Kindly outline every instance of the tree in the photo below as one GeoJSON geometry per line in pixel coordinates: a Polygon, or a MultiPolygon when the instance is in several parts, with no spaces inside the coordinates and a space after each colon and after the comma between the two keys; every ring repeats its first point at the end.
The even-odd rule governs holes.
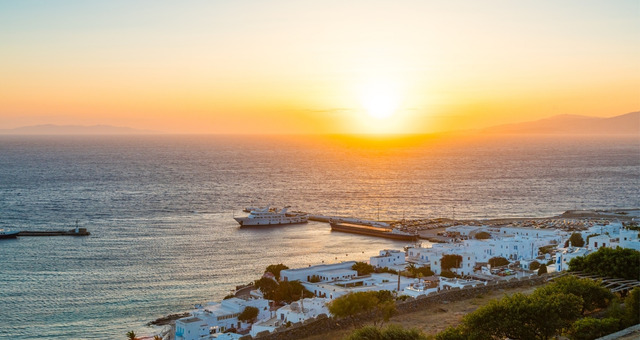
{"type": "Polygon", "coordinates": [[[491,267],[496,267],[505,266],[509,264],[510,263],[506,258],[502,257],[492,257],[494,258],[490,258],[488,262],[491,267]]]}
{"type": "Polygon", "coordinates": [[[412,262],[411,264],[410,264],[406,267],[408,272],[408,276],[413,277],[425,277],[434,275],[434,273],[429,266],[416,267],[412,262]]]}
{"type": "Polygon", "coordinates": [[[413,328],[409,329],[405,329],[397,325],[390,325],[384,329],[373,326],[366,326],[356,330],[347,337],[346,340],[418,340],[426,340],[427,338],[420,330],[413,328]]]}
{"type": "Polygon", "coordinates": [[[441,259],[441,267],[442,271],[449,270],[452,268],[458,268],[461,266],[462,262],[462,256],[458,255],[450,254],[445,254],[441,259]]]}
{"type": "Polygon", "coordinates": [[[270,300],[274,300],[276,290],[277,290],[279,286],[278,283],[271,279],[264,277],[260,278],[260,279],[255,281],[254,286],[260,290],[265,298],[270,300]]]}
{"type": "Polygon", "coordinates": [[[469,337],[466,333],[461,326],[455,327],[450,326],[446,329],[440,333],[436,334],[435,339],[438,340],[467,340],[470,338],[469,337]]]}
{"type": "Polygon", "coordinates": [[[280,279],[280,272],[283,270],[289,269],[289,267],[281,263],[280,264],[276,264],[267,266],[265,272],[265,273],[269,272],[273,274],[278,282],[280,279]]]}
{"type": "Polygon", "coordinates": [[[577,257],[571,260],[569,264],[569,271],[579,271],[605,277],[622,278],[630,280],[637,280],[640,272],[640,251],[626,248],[617,248],[615,249],[602,247],[597,251],[584,257],[577,257]]]}
{"type": "Polygon", "coordinates": [[[130,331],[126,333],[128,339],[131,340],[137,340],[137,336],[135,332],[134,331],[130,331]]]}
{"type": "Polygon", "coordinates": [[[558,293],[550,295],[533,294],[529,296],[519,293],[497,300],[493,300],[488,304],[467,315],[463,319],[463,328],[470,339],[508,338],[517,339],[548,339],[571,325],[580,315],[582,299],[574,295],[558,293]]]}
{"type": "Polygon", "coordinates": [[[537,261],[532,261],[529,266],[529,269],[533,271],[534,270],[535,270],[539,269],[540,265],[541,264],[537,261]]]}
{"type": "Polygon", "coordinates": [[[491,235],[487,232],[482,231],[475,234],[475,238],[479,240],[486,239],[490,239],[491,235]]]}
{"type": "Polygon", "coordinates": [[[278,303],[284,302],[289,303],[296,301],[302,298],[309,298],[315,295],[309,291],[298,281],[283,281],[279,283],[272,300],[276,301],[278,303]]]}
{"type": "Polygon", "coordinates": [[[358,276],[367,275],[373,273],[376,269],[371,265],[367,263],[363,262],[356,262],[352,267],[352,269],[357,271],[358,275],[358,276]]]}
{"type": "Polygon", "coordinates": [[[610,318],[598,319],[590,317],[586,317],[575,321],[568,332],[568,334],[572,340],[591,340],[596,339],[608,334],[616,332],[619,328],[619,320],[614,318],[610,318]]]}
{"type": "Polygon", "coordinates": [[[333,300],[328,306],[331,314],[337,318],[352,316],[366,312],[373,313],[374,319],[374,324],[388,321],[390,317],[396,313],[396,307],[391,292],[387,291],[368,291],[360,292],[350,293],[333,300]]]}
{"type": "Polygon", "coordinates": [[[566,246],[567,248],[569,241],[571,245],[575,247],[583,247],[585,243],[585,242],[581,234],[582,233],[573,233],[570,237],[568,241],[565,244],[565,248],[566,246]]]}
{"type": "Polygon", "coordinates": [[[547,274],[547,268],[546,264],[541,264],[538,270],[537,274],[540,275],[547,274]]]}
{"type": "Polygon", "coordinates": [[[630,291],[625,300],[625,316],[623,319],[624,324],[626,327],[631,326],[636,324],[640,324],[640,287],[636,287],[630,291]]]}
{"type": "Polygon", "coordinates": [[[247,306],[238,317],[238,320],[244,322],[253,322],[257,317],[259,313],[259,309],[255,307],[249,306],[247,306]]]}
{"type": "Polygon", "coordinates": [[[580,279],[574,276],[565,276],[556,279],[551,283],[543,287],[537,289],[533,294],[537,294],[550,295],[559,293],[564,294],[571,294],[576,296],[582,298],[583,302],[581,308],[581,314],[608,306],[610,301],[613,299],[613,294],[599,283],[589,279],[580,279]]]}
{"type": "Polygon", "coordinates": [[[457,275],[451,271],[449,270],[442,270],[439,276],[447,278],[453,278],[457,277],[457,275]]]}

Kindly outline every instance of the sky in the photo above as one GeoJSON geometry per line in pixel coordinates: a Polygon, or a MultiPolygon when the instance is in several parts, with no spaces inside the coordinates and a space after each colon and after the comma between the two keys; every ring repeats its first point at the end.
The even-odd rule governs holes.
{"type": "Polygon", "coordinates": [[[174,133],[258,134],[387,133],[427,133],[470,129],[540,119],[559,114],[574,114],[609,117],[640,109],[640,1],[626,1],[454,1],[379,1],[373,0],[273,1],[62,1],[0,0],[0,129],[42,124],[79,125],[105,124],[174,133]]]}

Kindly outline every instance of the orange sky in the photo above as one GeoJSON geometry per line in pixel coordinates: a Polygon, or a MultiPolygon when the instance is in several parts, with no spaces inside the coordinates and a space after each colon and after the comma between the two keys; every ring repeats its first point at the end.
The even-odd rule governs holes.
{"type": "Polygon", "coordinates": [[[637,1],[564,1],[560,3],[533,1],[458,1],[451,4],[439,1],[298,1],[197,1],[186,4],[171,2],[97,2],[71,1],[48,3],[25,1],[0,3],[0,129],[39,124],[105,124],[178,133],[421,133],[474,128],[543,118],[558,114],[613,116],[640,109],[640,6],[637,1]]]}

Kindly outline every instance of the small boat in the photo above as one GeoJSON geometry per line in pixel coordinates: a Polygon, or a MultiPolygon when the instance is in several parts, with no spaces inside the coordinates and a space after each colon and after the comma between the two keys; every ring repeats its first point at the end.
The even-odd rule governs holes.
{"type": "Polygon", "coordinates": [[[255,209],[251,211],[247,217],[233,217],[241,226],[261,226],[278,225],[291,224],[308,223],[308,215],[303,213],[287,213],[289,206],[287,206],[279,212],[271,209],[268,207],[261,209],[255,209]]]}
{"type": "Polygon", "coordinates": [[[2,229],[0,229],[0,239],[14,239],[18,237],[19,231],[10,231],[2,229]]]}

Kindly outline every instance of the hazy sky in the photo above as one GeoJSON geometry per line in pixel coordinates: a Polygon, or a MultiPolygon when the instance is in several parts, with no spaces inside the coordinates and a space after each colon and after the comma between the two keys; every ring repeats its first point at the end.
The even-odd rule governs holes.
{"type": "Polygon", "coordinates": [[[257,133],[398,132],[415,133],[472,128],[537,119],[559,114],[612,116],[640,109],[640,1],[372,1],[302,1],[18,1],[0,0],[0,129],[37,124],[106,124],[181,133],[257,133]]]}

